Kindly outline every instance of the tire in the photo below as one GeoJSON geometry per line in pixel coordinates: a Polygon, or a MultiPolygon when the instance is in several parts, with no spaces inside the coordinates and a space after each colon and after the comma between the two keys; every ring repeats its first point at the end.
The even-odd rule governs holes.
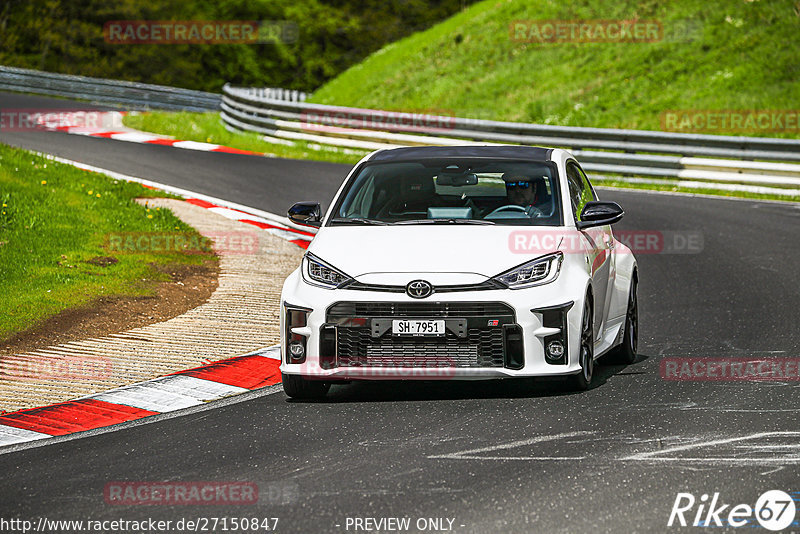
{"type": "Polygon", "coordinates": [[[578,373],[569,377],[569,381],[570,389],[577,391],[585,391],[590,387],[594,374],[594,341],[592,303],[587,296],[582,318],[579,351],[579,362],[582,370],[578,373]]]}
{"type": "Polygon", "coordinates": [[[330,384],[325,382],[320,381],[308,380],[298,375],[289,375],[281,373],[284,392],[290,397],[296,399],[319,399],[324,398],[330,388],[330,384]]]}
{"type": "Polygon", "coordinates": [[[629,297],[622,343],[610,351],[607,359],[609,363],[629,365],[635,362],[637,358],[638,338],[638,311],[637,280],[634,276],[631,286],[629,297]]]}

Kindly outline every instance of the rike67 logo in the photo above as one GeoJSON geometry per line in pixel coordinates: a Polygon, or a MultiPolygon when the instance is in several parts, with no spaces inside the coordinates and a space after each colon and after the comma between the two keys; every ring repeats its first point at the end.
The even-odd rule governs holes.
{"type": "Polygon", "coordinates": [[[692,493],[678,493],[669,518],[667,526],[718,527],[760,527],[772,531],[779,531],[795,525],[796,507],[795,499],[800,499],[800,492],[793,492],[794,497],[783,491],[772,490],[764,493],[758,498],[754,506],[747,504],[732,505],[724,503],[717,492],[709,499],[709,494],[703,494],[698,500],[692,493]]]}

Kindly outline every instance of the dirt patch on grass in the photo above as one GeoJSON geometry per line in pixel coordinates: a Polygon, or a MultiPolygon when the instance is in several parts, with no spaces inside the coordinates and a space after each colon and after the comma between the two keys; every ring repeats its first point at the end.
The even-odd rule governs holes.
{"type": "MultiPolygon", "coordinates": [[[[163,321],[177,316],[204,303],[216,289],[218,284],[219,266],[217,259],[210,259],[199,265],[154,265],[155,269],[168,275],[171,280],[162,282],[148,281],[143,282],[156,290],[156,295],[147,297],[136,297],[100,298],[88,307],[66,310],[31,329],[17,334],[0,343],[0,355],[7,355],[35,350],[49,346],[87,338],[99,337],[163,321]]],[[[106,258],[97,258],[97,264],[105,263],[106,258]]]]}
{"type": "Polygon", "coordinates": [[[113,257],[104,257],[98,256],[85,261],[87,263],[103,267],[107,267],[114,264],[118,263],[118,259],[113,257]]]}

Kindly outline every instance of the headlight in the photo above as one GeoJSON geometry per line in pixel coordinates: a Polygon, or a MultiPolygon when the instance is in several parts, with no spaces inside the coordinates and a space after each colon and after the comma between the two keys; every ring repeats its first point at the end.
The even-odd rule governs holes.
{"type": "Polygon", "coordinates": [[[353,279],[345,274],[311,254],[307,253],[303,259],[302,272],[303,278],[307,283],[332,289],[339,287],[353,279]]]}
{"type": "Polygon", "coordinates": [[[563,253],[558,252],[537,258],[496,276],[493,279],[505,285],[511,289],[520,289],[548,283],[554,281],[558,276],[563,258],[563,253]]]}

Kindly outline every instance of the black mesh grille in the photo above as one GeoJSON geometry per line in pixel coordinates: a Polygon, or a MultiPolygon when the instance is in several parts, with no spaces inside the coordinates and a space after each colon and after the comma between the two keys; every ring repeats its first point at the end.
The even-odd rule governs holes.
{"type": "Polygon", "coordinates": [[[338,367],[504,367],[504,340],[503,325],[515,323],[514,310],[507,304],[496,302],[431,302],[342,302],[334,304],[328,310],[326,323],[336,326],[336,358],[338,367]],[[395,336],[389,331],[383,330],[377,334],[371,330],[372,319],[400,318],[409,317],[436,319],[445,318],[451,326],[443,337],[413,337],[395,336]],[[464,330],[452,329],[453,322],[463,325],[464,330]]]}
{"type": "Polygon", "coordinates": [[[501,328],[483,329],[469,329],[467,338],[459,338],[450,332],[443,338],[408,338],[394,337],[388,333],[379,338],[372,338],[368,328],[340,328],[338,330],[337,349],[339,366],[350,367],[503,367],[504,360],[503,341],[503,333],[501,328]]]}
{"type": "Polygon", "coordinates": [[[484,316],[514,316],[514,310],[506,304],[493,302],[413,302],[401,303],[379,302],[341,302],[331,306],[328,311],[328,322],[339,318],[362,317],[469,317],[484,316]]]}

